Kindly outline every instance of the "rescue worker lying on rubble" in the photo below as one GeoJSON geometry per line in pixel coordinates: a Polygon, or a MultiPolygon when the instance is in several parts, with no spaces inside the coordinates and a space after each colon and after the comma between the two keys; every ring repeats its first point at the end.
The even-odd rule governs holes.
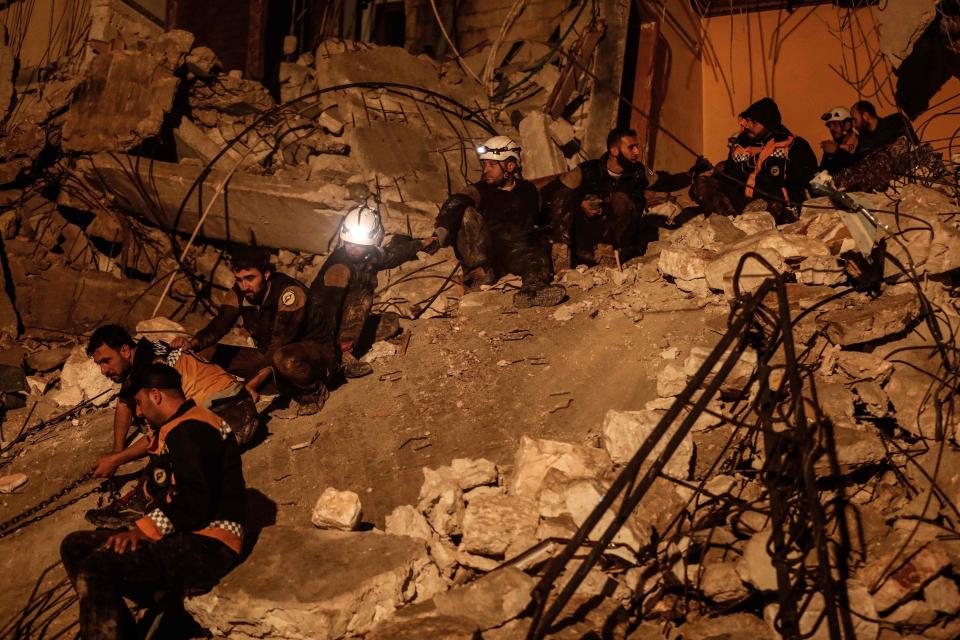
{"type": "Polygon", "coordinates": [[[726,160],[716,166],[712,175],[700,177],[695,181],[690,193],[692,198],[701,205],[706,214],[736,215],[745,211],[765,210],[771,213],[779,223],[793,221],[798,215],[800,206],[806,197],[806,187],[817,171],[817,159],[809,144],[803,138],[794,135],[782,123],[779,108],[771,98],[761,98],[738,116],[739,133],[730,139],[730,150],[726,160]]]}
{"type": "Polygon", "coordinates": [[[711,164],[701,157],[688,173],[655,172],[646,168],[641,161],[641,151],[635,130],[615,127],[607,136],[607,153],[598,159],[590,160],[559,176],[543,188],[541,194],[547,208],[551,231],[553,268],[555,273],[571,268],[573,263],[592,265],[600,263],[615,265],[615,251],[619,251],[622,260],[642,254],[647,243],[656,239],[656,227],[644,220],[646,205],[645,190],[671,192],[690,187],[694,173],[710,170],[711,164]]]}
{"type": "MultiPolygon", "coordinates": [[[[380,271],[395,268],[407,261],[416,259],[418,250],[436,250],[436,238],[416,239],[395,234],[388,243],[381,247],[385,232],[378,211],[365,203],[349,212],[342,221],[339,245],[329,256],[309,289],[308,320],[304,341],[326,346],[325,351],[339,354],[345,376],[349,378],[361,377],[374,371],[371,365],[358,359],[362,338],[370,335],[373,341],[386,340],[400,333],[399,316],[394,313],[371,314],[380,271]]],[[[290,368],[301,372],[303,385],[322,375],[321,369],[306,359],[290,368]]]]}
{"type": "Polygon", "coordinates": [[[842,106],[833,108],[821,117],[829,131],[831,139],[822,141],[821,146],[823,153],[818,170],[828,172],[832,175],[855,164],[857,160],[858,142],[858,137],[853,118],[849,110],[842,106]]]}
{"type": "MultiPolygon", "coordinates": [[[[278,392],[292,397],[297,415],[310,415],[318,412],[326,398],[326,389],[303,388],[286,375],[298,365],[288,358],[314,346],[299,344],[305,329],[307,290],[298,280],[272,269],[269,250],[259,247],[245,247],[235,253],[231,262],[236,282],[232,292],[221,306],[216,317],[192,338],[179,338],[171,343],[173,347],[200,351],[212,347],[229,332],[238,320],[253,339],[256,348],[218,345],[209,359],[224,367],[227,371],[244,379],[248,390],[256,401],[260,392],[278,392]]],[[[311,354],[331,365],[334,360],[324,354],[311,354]]]]}
{"type": "Polygon", "coordinates": [[[127,530],[77,531],[66,536],[60,545],[61,560],[79,598],[79,636],[87,640],[109,640],[141,637],[123,598],[130,598],[142,606],[154,605],[158,592],[179,597],[208,590],[238,564],[243,540],[244,482],[238,443],[227,425],[216,415],[185,398],[178,372],[165,364],[151,364],[134,370],[127,389],[133,394],[137,415],[145,418],[153,430],[145,491],[150,502],[149,511],[127,530]]]}
{"type": "Polygon", "coordinates": [[[522,281],[521,290],[514,295],[514,305],[521,308],[558,305],[566,298],[566,291],[561,285],[550,285],[552,278],[549,248],[535,228],[539,207],[539,195],[535,186],[522,177],[520,146],[507,136],[494,136],[477,149],[481,165],[482,179],[448,198],[442,206],[435,223],[435,235],[440,246],[452,246],[464,272],[464,290],[475,289],[484,284],[492,284],[506,274],[520,275],[522,281]]]}
{"type": "MultiPolygon", "coordinates": [[[[249,441],[260,422],[256,406],[240,380],[213,364],[190,352],[172,348],[163,341],[151,341],[145,338],[136,343],[125,329],[116,325],[104,325],[93,331],[87,346],[87,353],[100,368],[101,374],[121,385],[114,415],[114,444],[111,452],[98,458],[94,466],[94,477],[107,477],[112,475],[119,466],[146,456],[149,443],[148,438],[140,438],[127,447],[126,439],[135,415],[135,404],[131,389],[131,379],[135,371],[154,363],[162,363],[173,367],[181,376],[183,388],[187,398],[199,406],[212,411],[228,424],[241,445],[249,441]]],[[[137,488],[110,506],[86,511],[85,518],[94,526],[113,527],[125,524],[143,514],[144,498],[137,488]]]]}

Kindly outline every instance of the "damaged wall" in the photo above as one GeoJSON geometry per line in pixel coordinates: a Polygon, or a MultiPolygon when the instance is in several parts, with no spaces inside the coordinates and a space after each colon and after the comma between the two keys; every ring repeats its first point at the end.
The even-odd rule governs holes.
{"type": "MultiPolygon", "coordinates": [[[[859,99],[867,99],[874,103],[882,116],[895,110],[893,96],[896,80],[888,61],[877,59],[880,49],[876,28],[877,7],[843,11],[827,4],[798,10],[791,15],[774,10],[704,19],[705,46],[703,70],[703,136],[706,155],[715,161],[726,157],[726,140],[736,129],[736,115],[757,99],[769,95],[777,101],[786,124],[793,132],[806,138],[820,156],[819,142],[828,136],[819,116],[833,106],[849,106],[859,99]],[[859,90],[839,75],[845,75],[859,85],[859,90]]],[[[931,123],[920,135],[925,140],[932,141],[950,137],[956,128],[952,119],[936,117],[957,106],[958,80],[952,79],[930,103],[936,106],[913,123],[919,132],[925,122],[931,123]]],[[[941,149],[948,145],[934,143],[934,148],[941,149]]]]}

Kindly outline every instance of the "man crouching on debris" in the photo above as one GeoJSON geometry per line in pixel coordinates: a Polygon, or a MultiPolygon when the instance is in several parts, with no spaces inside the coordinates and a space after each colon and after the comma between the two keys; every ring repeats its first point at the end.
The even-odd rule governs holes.
{"type": "Polygon", "coordinates": [[[61,543],[61,561],[79,597],[81,639],[122,639],[138,637],[133,617],[123,601],[125,597],[145,606],[153,604],[157,593],[187,595],[208,590],[238,564],[243,540],[244,481],[238,445],[228,426],[216,415],[185,398],[177,371],[163,364],[151,364],[133,371],[129,384],[138,412],[154,428],[146,489],[152,508],[127,531],[80,531],[69,534],[61,543]]]}
{"type": "Polygon", "coordinates": [[[761,98],[738,116],[739,133],[730,140],[730,149],[726,161],[717,165],[712,175],[698,178],[691,189],[691,196],[710,214],[736,215],[746,210],[761,210],[770,212],[780,224],[797,219],[800,206],[806,197],[806,187],[817,171],[817,158],[807,141],[791,133],[783,124],[778,105],[771,98],[761,98]]]}
{"type": "Polygon", "coordinates": [[[565,299],[566,291],[562,286],[550,284],[552,278],[549,250],[536,233],[535,222],[539,206],[539,196],[535,186],[521,177],[520,146],[506,136],[495,136],[477,148],[482,168],[482,180],[466,187],[446,200],[437,216],[435,234],[441,246],[453,246],[464,271],[464,284],[467,289],[493,283],[506,274],[516,274],[522,278],[522,287],[514,298],[514,304],[520,308],[557,305],[565,299]]]}
{"type": "MultiPolygon", "coordinates": [[[[385,233],[378,210],[366,203],[348,212],[341,225],[339,245],[326,260],[319,274],[310,286],[307,329],[303,342],[324,345],[340,354],[344,375],[349,378],[361,377],[373,372],[371,364],[358,360],[361,335],[372,335],[374,341],[390,339],[400,333],[399,316],[393,312],[371,315],[377,284],[377,275],[380,271],[395,268],[408,261],[416,259],[418,250],[436,251],[436,238],[416,239],[395,234],[386,245],[380,247],[385,233]]],[[[299,360],[299,365],[290,366],[291,371],[299,371],[300,385],[311,385],[321,374],[322,367],[311,362],[307,352],[291,352],[290,358],[299,360]]]]}
{"type": "MultiPolygon", "coordinates": [[[[87,352],[100,368],[102,374],[121,386],[114,417],[114,446],[112,452],[97,459],[94,469],[94,477],[109,477],[119,466],[148,455],[148,438],[142,438],[127,447],[126,439],[135,414],[135,405],[130,382],[134,371],[155,363],[161,363],[171,366],[180,374],[186,397],[197,405],[211,410],[228,424],[241,445],[249,441],[259,424],[259,419],[253,399],[239,380],[222,369],[190,352],[174,349],[162,341],[151,341],[145,338],[136,343],[125,329],[117,325],[104,325],[95,330],[88,341],[87,352]]],[[[143,496],[133,493],[107,508],[89,510],[85,518],[95,526],[113,527],[137,517],[143,512],[143,496]]]]}
{"type": "Polygon", "coordinates": [[[643,253],[643,247],[651,239],[656,240],[655,228],[644,229],[645,190],[669,192],[685,189],[691,185],[693,174],[711,169],[710,163],[702,157],[687,173],[673,174],[648,170],[641,161],[642,154],[635,129],[615,128],[607,136],[607,152],[600,158],[584,162],[574,169],[559,176],[542,189],[543,199],[549,210],[552,244],[553,267],[555,272],[571,268],[573,261],[588,265],[603,264],[616,267],[616,251],[623,260],[643,253]]]}
{"type": "Polygon", "coordinates": [[[257,347],[218,347],[211,357],[212,361],[222,364],[226,370],[244,379],[249,392],[257,399],[260,391],[273,386],[269,384],[272,375],[278,392],[294,396],[297,415],[310,415],[318,412],[322,406],[323,396],[311,389],[303,389],[287,380],[286,373],[290,367],[284,356],[283,348],[302,339],[305,327],[307,288],[297,280],[282,273],[274,272],[267,249],[259,247],[245,247],[237,251],[232,258],[231,263],[236,282],[232,292],[221,306],[216,317],[192,339],[180,338],[171,343],[174,347],[200,351],[216,345],[240,319],[257,347]]]}

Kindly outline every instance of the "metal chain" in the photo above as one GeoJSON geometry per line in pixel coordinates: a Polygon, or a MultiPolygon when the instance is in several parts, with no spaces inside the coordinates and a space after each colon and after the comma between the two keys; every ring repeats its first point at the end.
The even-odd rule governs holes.
{"type": "Polygon", "coordinates": [[[5,537],[27,526],[52,515],[74,504],[84,498],[98,491],[107,491],[112,484],[108,481],[95,486],[45,513],[35,515],[47,508],[58,501],[88,480],[93,477],[93,471],[89,471],[78,479],[64,487],[45,500],[0,524],[0,539],[5,537]]]}

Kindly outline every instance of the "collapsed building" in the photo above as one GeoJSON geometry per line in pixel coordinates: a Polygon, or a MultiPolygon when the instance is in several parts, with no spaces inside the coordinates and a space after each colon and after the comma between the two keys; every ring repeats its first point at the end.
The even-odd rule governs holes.
{"type": "MultiPolygon", "coordinates": [[[[88,432],[115,391],[81,351],[85,334],[112,321],[153,336],[199,327],[233,284],[226,259],[233,246],[254,243],[275,249],[277,268],[309,284],[333,248],[342,214],[363,200],[377,202],[388,232],[425,238],[446,195],[478,177],[473,146],[496,131],[521,140],[526,177],[544,180],[603,152],[604,136],[616,122],[635,125],[651,167],[684,171],[698,153],[719,161],[735,115],[755,96],[774,93],[795,128],[813,142],[823,129],[805,91],[822,84],[831,101],[884,94],[914,120],[922,142],[876,192],[808,199],[797,221],[782,226],[760,209],[732,218],[679,215],[691,202],[681,193],[651,203],[668,222],[644,256],[616,269],[579,267],[561,276],[571,301],[527,322],[559,345],[590,341],[599,325],[641,327],[656,315],[696,314],[704,326],[696,343],[643,341],[651,387],[642,403],[626,392],[603,395],[563,442],[546,428],[514,431],[487,459],[467,445],[423,468],[411,501],[380,505],[376,531],[358,531],[370,510],[361,486],[323,486],[310,496],[309,520],[298,510],[262,528],[246,562],[211,592],[186,599],[186,611],[214,637],[683,637],[953,638],[960,635],[960,556],[956,500],[956,278],[960,254],[952,111],[954,2],[902,2],[833,7],[823,3],[733,3],[727,12],[696,2],[592,2],[438,3],[411,0],[401,3],[320,3],[269,52],[258,36],[282,19],[250,1],[249,18],[225,34],[211,31],[187,3],[74,2],[48,7],[50,36],[36,55],[38,21],[21,1],[3,7],[6,51],[0,54],[0,233],[3,239],[0,342],[12,392],[28,395],[29,409],[9,405],[3,442],[4,489],[28,491],[42,482],[26,469],[44,469],[42,449],[72,422],[88,432]],[[811,39],[836,35],[841,56],[809,50],[811,39]],[[291,555],[315,570],[288,580],[284,563],[291,555]],[[385,32],[398,5],[403,9],[404,38],[385,32]],[[774,40],[735,46],[751,29],[774,40]]],[[[524,325],[505,331],[499,289],[462,295],[454,252],[445,249],[382,275],[377,298],[453,362],[445,377],[465,379],[464,361],[506,377],[512,368],[549,369],[549,357],[509,350],[533,333],[524,325]],[[483,347],[457,350],[470,331],[483,347]]],[[[16,638],[68,626],[72,603],[46,607],[10,596],[4,633],[16,638]]],[[[14,551],[30,533],[27,509],[66,482],[65,476],[43,492],[5,502],[0,537],[14,551]]],[[[405,456],[429,444],[457,415],[432,415],[425,401],[413,410],[424,427],[398,444],[405,456]]],[[[392,368],[377,382],[389,385],[401,371],[410,338],[372,354],[392,368]]],[[[541,420],[584,400],[576,387],[549,392],[541,420]]],[[[308,451],[324,431],[316,433],[288,450],[308,451]]],[[[507,421],[486,404],[480,422],[507,421]]],[[[269,494],[266,471],[247,477],[269,494]]]]}

